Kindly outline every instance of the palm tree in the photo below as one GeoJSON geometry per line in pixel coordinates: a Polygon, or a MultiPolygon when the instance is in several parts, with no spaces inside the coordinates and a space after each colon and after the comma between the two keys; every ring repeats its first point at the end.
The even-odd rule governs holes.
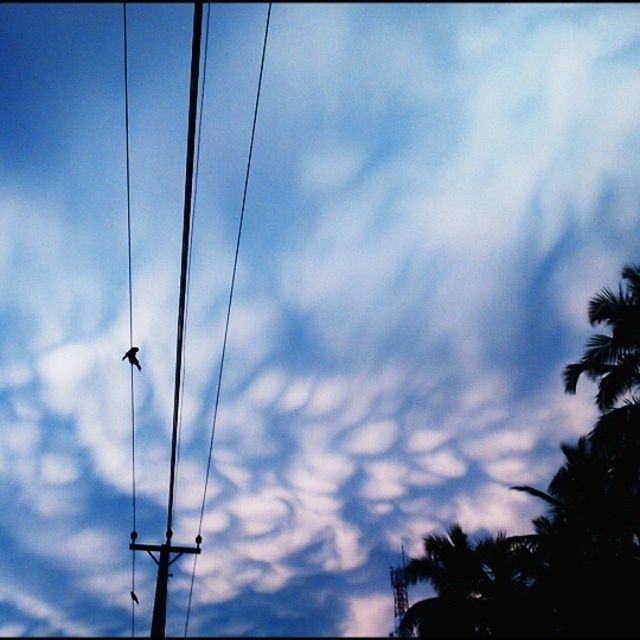
{"type": "Polygon", "coordinates": [[[412,559],[405,570],[408,581],[414,584],[419,580],[429,580],[441,597],[446,597],[464,599],[473,595],[481,575],[481,569],[480,564],[474,554],[474,549],[467,535],[457,523],[451,526],[445,536],[433,534],[423,537],[425,554],[424,558],[412,559]]]}
{"type": "Polygon", "coordinates": [[[637,402],[636,393],[640,388],[640,265],[626,265],[622,271],[622,279],[626,281],[624,289],[621,283],[617,293],[606,287],[590,300],[588,311],[589,322],[593,326],[603,324],[611,328],[611,335],[603,334],[595,334],[587,341],[585,353],[579,362],[567,365],[564,370],[565,392],[575,394],[579,377],[584,373],[593,380],[598,382],[597,404],[602,413],[613,409],[617,401],[627,395],[633,402],[637,402]]]}
{"type": "Polygon", "coordinates": [[[485,603],[485,618],[489,635],[496,637],[537,637],[544,635],[545,627],[540,624],[541,620],[539,607],[533,606],[531,590],[536,572],[535,566],[536,558],[529,544],[518,536],[507,536],[505,532],[499,530],[495,537],[489,536],[479,539],[474,550],[482,565],[483,574],[479,590],[485,603]]]}
{"type": "Polygon", "coordinates": [[[632,635],[640,630],[635,620],[632,599],[637,599],[637,586],[640,575],[640,552],[637,533],[640,529],[640,507],[636,466],[636,482],[625,483],[616,475],[614,461],[606,451],[596,446],[586,437],[581,437],[576,445],[561,445],[566,460],[549,484],[547,492],[525,486],[512,487],[542,499],[548,504],[548,515],[533,520],[535,534],[521,538],[530,544],[538,560],[538,571],[533,590],[543,610],[547,611],[556,634],[585,636],[594,635],[632,635]]]}
{"type": "Polygon", "coordinates": [[[453,524],[445,535],[431,534],[423,538],[425,555],[421,558],[412,558],[404,571],[409,583],[413,584],[421,580],[429,580],[439,596],[421,601],[413,605],[407,612],[401,624],[401,631],[409,633],[415,630],[420,636],[431,635],[446,637],[472,637],[484,634],[477,623],[475,601],[482,576],[481,564],[467,535],[458,524],[453,524]]]}
{"type": "Polygon", "coordinates": [[[497,537],[486,536],[472,543],[458,524],[453,524],[445,536],[431,534],[424,538],[425,556],[411,561],[404,571],[408,581],[429,580],[439,595],[418,602],[409,609],[400,627],[406,633],[417,631],[420,636],[459,637],[512,637],[528,635],[539,636],[529,611],[527,593],[530,584],[529,563],[532,556],[528,547],[517,539],[498,531],[497,537]]]}

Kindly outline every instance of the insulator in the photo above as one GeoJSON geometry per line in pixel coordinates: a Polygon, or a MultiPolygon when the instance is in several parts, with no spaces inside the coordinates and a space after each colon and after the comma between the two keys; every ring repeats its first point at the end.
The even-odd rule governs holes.
{"type": "Polygon", "coordinates": [[[130,535],[132,541],[134,541],[137,539],[138,535],[136,531],[134,530],[133,530],[130,535]]]}
{"type": "Polygon", "coordinates": [[[202,543],[202,537],[201,535],[197,535],[195,539],[196,544],[199,545],[202,543]]]}

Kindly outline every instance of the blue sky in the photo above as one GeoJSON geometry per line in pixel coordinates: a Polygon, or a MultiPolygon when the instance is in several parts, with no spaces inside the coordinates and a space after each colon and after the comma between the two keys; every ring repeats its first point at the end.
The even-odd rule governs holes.
{"type": "MultiPolygon", "coordinates": [[[[542,505],[508,487],[523,483],[545,487],[561,461],[560,444],[587,432],[596,416],[593,385],[581,381],[576,397],[563,394],[561,368],[578,357],[588,334],[586,303],[602,286],[616,286],[623,263],[638,260],[640,186],[640,8],[633,4],[275,4],[273,10],[236,288],[189,630],[194,635],[388,635],[394,624],[388,566],[398,563],[401,543],[410,555],[420,554],[422,536],[458,522],[469,532],[526,533],[542,505]]],[[[131,476],[129,368],[120,358],[129,344],[121,4],[0,4],[0,472],[1,476],[0,635],[129,635],[131,476]]],[[[129,7],[129,52],[134,332],[143,368],[136,376],[137,527],[141,542],[161,543],[166,519],[186,138],[192,5],[135,3],[129,7]]],[[[220,351],[267,4],[229,4],[212,6],[189,304],[185,390],[174,542],[190,545],[197,532],[220,351]]],[[[136,635],[149,634],[156,566],[142,553],[136,562],[136,635]]],[[[182,636],[192,561],[174,563],[166,633],[182,636]]],[[[430,592],[420,585],[409,590],[410,603],[430,592]]]]}

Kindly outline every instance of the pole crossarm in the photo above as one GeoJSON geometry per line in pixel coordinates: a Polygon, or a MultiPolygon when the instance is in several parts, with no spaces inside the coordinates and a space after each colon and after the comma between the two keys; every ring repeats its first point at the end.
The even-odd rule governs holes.
{"type": "MultiPolygon", "coordinates": [[[[160,567],[160,560],[154,556],[153,552],[159,552],[161,558],[167,547],[167,545],[153,545],[130,543],[129,549],[133,551],[146,551],[155,563],[160,567]]],[[[172,559],[168,559],[168,567],[172,564],[184,554],[201,554],[201,549],[198,545],[197,547],[175,546],[170,546],[168,549],[169,553],[177,554],[172,559]]]]}
{"type": "Polygon", "coordinates": [[[184,554],[200,554],[202,539],[199,535],[196,539],[197,546],[172,546],[169,540],[170,536],[167,536],[167,544],[141,544],[134,542],[135,538],[132,532],[132,541],[129,545],[129,549],[133,551],[145,551],[154,561],[158,567],[151,630],[151,637],[164,638],[165,632],[169,567],[184,554]],[[160,555],[157,559],[154,552],[160,555]]]}
{"type": "Polygon", "coordinates": [[[161,552],[168,548],[169,552],[182,554],[186,553],[197,554],[201,553],[201,547],[172,546],[164,545],[153,545],[130,543],[129,548],[131,550],[139,550],[151,552],[152,551],[161,552]]]}

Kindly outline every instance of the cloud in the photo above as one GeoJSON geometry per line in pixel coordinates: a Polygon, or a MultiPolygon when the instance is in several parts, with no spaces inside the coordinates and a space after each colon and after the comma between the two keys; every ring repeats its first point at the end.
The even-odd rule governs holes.
{"type": "Polygon", "coordinates": [[[423,466],[426,470],[436,475],[452,478],[463,476],[467,467],[465,463],[451,451],[442,451],[440,452],[421,456],[417,459],[419,464],[423,466]]]}
{"type": "Polygon", "coordinates": [[[532,449],[536,439],[534,432],[521,429],[496,432],[483,436],[471,439],[461,445],[467,454],[476,459],[491,460],[511,452],[526,452],[532,449]]]}
{"type": "Polygon", "coordinates": [[[293,463],[288,474],[289,479],[294,487],[316,493],[333,495],[337,493],[346,481],[351,477],[355,470],[355,464],[349,457],[336,453],[310,448],[306,455],[300,455],[298,460],[293,463]]]}
{"type": "MultiPolygon", "coordinates": [[[[258,134],[202,530],[205,541],[193,600],[202,608],[267,593],[259,608],[262,632],[275,626],[277,598],[304,578],[334,579],[332,597],[347,602],[345,620],[325,633],[385,635],[392,625],[392,598],[385,590],[354,594],[349,582],[356,570],[372,570],[374,548],[397,549],[401,540],[418,556],[423,536],[459,521],[465,529],[528,533],[541,505],[507,487],[520,482],[545,487],[560,459],[558,442],[585,434],[597,415],[588,381],[574,398],[563,394],[560,374],[567,357],[578,357],[587,334],[586,302],[602,285],[615,285],[621,266],[636,250],[638,178],[637,7],[462,7],[442,10],[418,5],[284,5],[275,8],[258,134]]],[[[43,563],[64,556],[73,589],[90,593],[92,613],[123,609],[117,632],[128,629],[127,554],[116,530],[131,517],[130,369],[120,359],[129,342],[121,144],[99,112],[119,123],[122,104],[100,73],[99,100],[65,116],[71,149],[54,188],[46,175],[0,189],[0,285],[7,314],[1,381],[0,471],[17,496],[16,539],[43,563]],[[97,145],[89,149],[84,138],[89,122],[97,145]],[[119,557],[108,569],[94,557],[119,557]]],[[[182,182],[187,58],[172,24],[146,34],[159,53],[171,25],[172,74],[140,45],[134,64],[145,81],[132,92],[134,241],[134,339],[141,348],[142,372],[134,371],[138,504],[147,534],[162,533],[171,431],[182,182]]],[[[228,84],[214,81],[215,118],[205,125],[191,282],[175,535],[190,541],[197,531],[211,427],[241,185],[250,100],[239,100],[255,88],[247,60],[258,53],[258,16],[248,7],[219,7],[216,69],[228,84]],[[227,28],[246,18],[252,31],[227,28]]],[[[26,615],[33,604],[53,633],[96,632],[92,621],[72,625],[50,583],[36,604],[21,597],[23,578],[14,575],[1,597],[26,615]]],[[[179,563],[171,589],[186,599],[191,563],[179,563]]],[[[147,563],[139,587],[152,593],[154,565],[147,563]]],[[[256,629],[243,621],[240,633],[256,629]]]]}
{"type": "Polygon", "coordinates": [[[411,434],[407,447],[409,451],[422,453],[430,451],[437,448],[451,438],[451,434],[444,432],[424,429],[411,434]]]}
{"type": "Polygon", "coordinates": [[[467,494],[456,498],[450,512],[454,521],[460,523],[463,529],[470,532],[477,531],[484,528],[494,532],[501,530],[507,531],[511,535],[517,535],[531,532],[531,520],[536,513],[527,497],[520,493],[510,490],[506,487],[493,483],[486,484],[467,494]]]}
{"type": "Polygon", "coordinates": [[[304,407],[308,402],[311,395],[311,391],[313,383],[311,380],[299,380],[289,384],[283,394],[280,404],[280,409],[285,412],[289,412],[298,410],[304,407]]]}
{"type": "Polygon", "coordinates": [[[41,621],[45,624],[44,629],[51,634],[60,633],[72,636],[88,636],[92,635],[91,627],[73,622],[61,611],[37,597],[9,588],[3,585],[0,589],[0,601],[10,604],[18,609],[26,618],[41,621]]]}
{"type": "Polygon", "coordinates": [[[372,594],[367,596],[351,597],[348,602],[348,618],[344,621],[341,631],[342,637],[377,637],[386,636],[393,625],[393,603],[387,594],[372,594]]]}
{"type": "Polygon", "coordinates": [[[349,435],[344,446],[344,450],[348,453],[364,455],[370,455],[383,454],[392,446],[396,439],[398,431],[396,423],[392,420],[383,420],[364,424],[355,429],[350,430],[349,435]]]}
{"type": "Polygon", "coordinates": [[[406,494],[406,488],[403,481],[406,477],[408,473],[406,466],[398,462],[385,460],[373,462],[366,469],[366,479],[362,485],[361,490],[362,497],[368,500],[378,500],[393,499],[401,497],[406,494]]]}
{"type": "Polygon", "coordinates": [[[531,482],[537,479],[538,473],[532,473],[530,467],[531,463],[523,459],[511,456],[501,459],[486,465],[485,468],[491,477],[503,483],[522,484],[531,482]]]}
{"type": "Polygon", "coordinates": [[[234,515],[241,521],[244,534],[250,536],[262,535],[271,532],[279,522],[289,511],[287,503],[267,493],[262,495],[240,496],[234,499],[229,506],[229,512],[234,515]]]}
{"type": "Polygon", "coordinates": [[[355,179],[364,162],[364,155],[355,149],[341,148],[324,148],[320,147],[308,152],[301,162],[301,182],[309,188],[336,188],[349,183],[355,179]]]}
{"type": "Polygon", "coordinates": [[[0,628],[0,637],[17,637],[25,635],[26,629],[25,625],[19,624],[13,624],[3,624],[0,628]]]}

